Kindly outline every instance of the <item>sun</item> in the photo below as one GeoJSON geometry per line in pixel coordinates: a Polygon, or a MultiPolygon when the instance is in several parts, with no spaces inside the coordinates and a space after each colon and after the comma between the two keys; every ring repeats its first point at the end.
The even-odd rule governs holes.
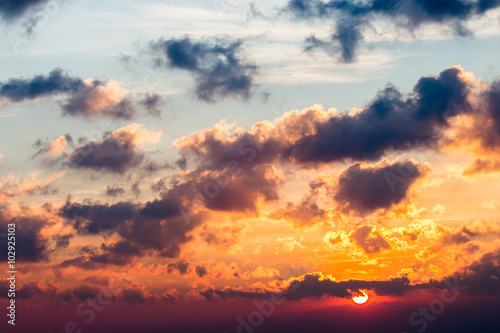
{"type": "Polygon", "coordinates": [[[366,290],[361,290],[357,293],[353,294],[352,301],[353,299],[353,302],[359,305],[365,304],[368,300],[369,299],[368,294],[366,290]]]}

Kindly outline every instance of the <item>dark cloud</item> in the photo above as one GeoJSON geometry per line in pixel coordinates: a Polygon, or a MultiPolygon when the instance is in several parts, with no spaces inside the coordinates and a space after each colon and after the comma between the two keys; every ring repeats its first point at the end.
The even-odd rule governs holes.
{"type": "Polygon", "coordinates": [[[206,266],[202,265],[198,265],[195,267],[195,271],[198,276],[202,278],[208,274],[208,268],[206,266]]]}
{"type": "MultiPolygon", "coordinates": [[[[276,201],[279,197],[279,189],[283,183],[281,173],[275,169],[273,165],[259,165],[245,171],[232,167],[214,171],[209,171],[203,166],[193,172],[186,175],[182,182],[176,183],[169,191],[163,192],[162,196],[181,198],[190,203],[184,207],[200,205],[214,211],[258,213],[258,200],[263,200],[267,202],[276,201]]],[[[145,210],[153,209],[156,205],[163,205],[164,198],[147,204],[145,210]]]]}
{"type": "Polygon", "coordinates": [[[181,246],[193,238],[188,234],[205,220],[201,216],[192,214],[187,224],[180,209],[181,201],[167,193],[162,199],[149,202],[144,205],[133,204],[128,202],[120,202],[112,205],[95,203],[80,204],[68,202],[61,208],[60,213],[80,234],[99,234],[106,235],[117,234],[124,240],[112,246],[103,246],[104,255],[91,257],[93,262],[114,262],[122,260],[128,261],[135,255],[144,254],[148,252],[156,251],[159,255],[167,257],[179,257],[181,246]]]}
{"type": "Polygon", "coordinates": [[[93,275],[95,276],[90,276],[85,278],[83,281],[86,283],[87,283],[98,286],[105,287],[109,285],[110,281],[110,277],[108,276],[103,276],[93,275]]]}
{"type": "Polygon", "coordinates": [[[465,79],[461,68],[453,67],[443,71],[437,76],[424,77],[419,80],[410,94],[404,95],[396,88],[389,84],[363,109],[355,113],[338,113],[319,111],[314,108],[300,112],[292,111],[275,121],[272,126],[264,126],[257,124],[248,132],[241,131],[231,135],[216,128],[196,133],[176,142],[184,159],[196,160],[204,169],[224,169],[229,161],[235,161],[240,168],[250,169],[259,164],[272,163],[278,160],[288,163],[313,166],[350,159],[359,161],[376,160],[391,151],[404,151],[412,149],[438,149],[443,139],[443,130],[450,128],[449,120],[457,115],[471,113],[471,108],[468,98],[472,90],[472,84],[465,79]]]}
{"type": "Polygon", "coordinates": [[[322,40],[313,35],[305,39],[305,46],[304,51],[313,51],[316,49],[321,49],[330,55],[340,54],[342,62],[349,63],[355,62],[359,43],[364,39],[361,30],[360,32],[361,21],[357,18],[352,18],[348,19],[341,19],[336,22],[336,33],[331,36],[331,40],[322,40]]]}
{"type": "Polygon", "coordinates": [[[195,95],[200,100],[211,103],[230,96],[246,99],[250,98],[253,92],[257,67],[242,57],[242,40],[231,41],[223,39],[195,41],[186,37],[181,39],[171,39],[167,40],[161,39],[150,44],[153,53],[159,56],[156,60],[157,64],[188,71],[192,73],[196,82],[195,95]]]}
{"type": "Polygon", "coordinates": [[[67,300],[69,299],[67,293],[60,293],[57,288],[49,284],[46,287],[43,291],[39,286],[37,282],[27,282],[29,283],[24,283],[17,293],[18,297],[22,299],[29,299],[38,298],[47,300],[48,299],[56,299],[63,300],[61,299],[67,300]]]}
{"type": "MultiPolygon", "coordinates": [[[[48,239],[41,234],[43,228],[52,224],[45,215],[53,209],[47,204],[41,207],[40,213],[33,212],[26,208],[22,213],[12,217],[0,211],[0,234],[7,234],[8,224],[16,224],[16,234],[15,232],[16,243],[21,245],[16,246],[16,259],[20,262],[38,262],[48,260],[48,239]]],[[[7,261],[8,253],[8,248],[6,242],[2,242],[2,246],[0,246],[0,261],[7,261]]]]}
{"type": "Polygon", "coordinates": [[[93,299],[96,298],[97,294],[98,294],[100,289],[94,286],[90,286],[85,284],[74,289],[73,290],[73,295],[78,299],[82,301],[85,301],[89,299],[93,299]]]}
{"type": "Polygon", "coordinates": [[[154,174],[160,170],[173,169],[173,165],[168,162],[158,162],[150,160],[143,162],[143,170],[146,174],[150,175],[154,174]]]}
{"type": "Polygon", "coordinates": [[[500,250],[484,254],[481,259],[466,267],[463,272],[456,275],[462,283],[467,286],[466,292],[470,294],[492,295],[496,295],[500,293],[500,250]]]}
{"type": "Polygon", "coordinates": [[[270,298],[271,294],[272,293],[265,289],[255,290],[257,291],[249,290],[245,290],[233,288],[226,288],[222,290],[218,290],[213,288],[206,288],[208,289],[198,291],[200,295],[210,302],[214,302],[218,300],[218,298],[225,300],[225,299],[236,298],[259,298],[263,299],[266,298],[270,298]]]}
{"type": "Polygon", "coordinates": [[[199,179],[197,186],[202,189],[206,199],[206,207],[212,210],[219,211],[234,211],[256,213],[258,210],[257,204],[260,198],[267,202],[279,200],[279,189],[282,184],[282,180],[280,175],[271,165],[262,165],[242,174],[238,177],[229,181],[227,185],[223,186],[218,185],[213,181],[213,177],[206,176],[199,179]],[[214,189],[219,186],[217,191],[214,189]]]}
{"type": "Polygon", "coordinates": [[[83,80],[70,76],[61,69],[57,68],[50,72],[48,76],[40,75],[34,77],[30,79],[20,78],[19,79],[13,78],[0,83],[0,98],[4,98],[12,102],[21,102],[27,100],[32,100],[37,98],[53,96],[59,94],[72,94],[79,91],[85,87],[83,80]]]}
{"type": "Polygon", "coordinates": [[[191,274],[193,271],[197,276],[202,277],[206,276],[208,273],[208,269],[205,265],[201,264],[195,264],[183,259],[171,262],[167,264],[167,273],[171,274],[176,270],[180,275],[184,275],[191,274]]]}
{"type": "Polygon", "coordinates": [[[122,300],[129,303],[134,304],[144,304],[146,303],[146,299],[141,289],[127,288],[122,290],[122,300]]]}
{"type": "MultiPolygon", "coordinates": [[[[248,172],[237,175],[233,173],[233,179],[221,175],[219,172],[207,173],[202,170],[186,175],[184,179],[173,184],[171,188],[162,192],[159,198],[143,204],[136,204],[129,202],[120,202],[112,205],[95,202],[76,203],[69,201],[60,209],[60,214],[81,234],[119,235],[124,242],[135,249],[135,254],[143,254],[155,252],[161,256],[170,257],[178,257],[182,246],[193,239],[191,232],[205,222],[206,217],[204,212],[208,210],[215,211],[257,213],[258,209],[257,204],[260,200],[271,201],[278,199],[278,189],[281,184],[281,177],[272,166],[263,165],[256,167],[248,172]]],[[[211,230],[206,229],[207,240],[221,243],[221,239],[211,237],[211,230]]],[[[232,228],[223,232],[229,235],[236,235],[240,230],[232,228]]],[[[112,251],[107,247],[103,247],[104,253],[117,253],[121,255],[124,251],[112,251]]]]}
{"type": "Polygon", "coordinates": [[[67,259],[62,262],[57,266],[58,268],[77,267],[83,270],[92,270],[96,269],[96,264],[91,260],[88,257],[82,256],[71,259],[67,259]]]}
{"type": "MultiPolygon", "coordinates": [[[[96,170],[102,170],[116,173],[123,174],[130,169],[140,166],[146,154],[138,149],[139,141],[148,136],[152,137],[157,134],[140,128],[143,126],[137,124],[133,124],[128,126],[114,131],[108,134],[101,140],[94,140],[76,147],[73,150],[68,157],[64,156],[64,159],[69,167],[96,170]]],[[[155,139],[150,140],[146,138],[146,142],[155,142],[155,139]]]]}
{"type": "Polygon", "coordinates": [[[403,162],[397,161],[390,164],[387,160],[372,166],[361,163],[357,163],[347,169],[339,176],[334,197],[341,207],[344,212],[370,213],[378,209],[389,209],[393,206],[400,203],[408,198],[410,187],[420,178],[426,175],[429,171],[428,167],[420,165],[413,161],[407,161],[403,162]]]}
{"type": "Polygon", "coordinates": [[[119,87],[118,83],[112,80],[105,82],[98,80],[91,80],[85,81],[80,78],[73,77],[60,68],[56,68],[47,75],[38,75],[31,78],[12,78],[4,82],[0,82],[0,98],[15,103],[46,97],[52,97],[61,96],[65,99],[59,102],[64,115],[87,118],[102,117],[128,120],[136,117],[139,113],[139,109],[145,109],[144,114],[158,117],[160,113],[159,107],[164,104],[159,95],[146,93],[144,98],[135,103],[131,100],[127,90],[119,87]]]}
{"type": "Polygon", "coordinates": [[[166,190],[167,190],[167,178],[165,177],[155,183],[151,185],[151,189],[156,192],[162,192],[166,190]]]}
{"type": "Polygon", "coordinates": [[[101,141],[93,141],[82,146],[77,147],[71,154],[70,165],[75,168],[86,168],[96,170],[106,170],[121,174],[125,173],[129,169],[140,165],[144,157],[143,153],[136,151],[131,136],[124,134],[119,138],[109,137],[101,141]]]}
{"type": "Polygon", "coordinates": [[[171,274],[175,271],[182,275],[188,274],[190,271],[191,265],[187,260],[183,259],[177,261],[168,263],[167,268],[167,273],[171,274]]]}
{"type": "Polygon", "coordinates": [[[497,172],[499,168],[500,140],[500,81],[493,81],[490,85],[484,84],[475,95],[474,111],[473,116],[465,123],[457,126],[456,134],[453,138],[452,147],[461,147],[471,151],[480,156],[464,170],[464,174],[470,176],[476,174],[483,174],[497,172]]]}
{"type": "Polygon", "coordinates": [[[393,296],[401,296],[415,287],[410,285],[410,281],[406,278],[394,278],[384,281],[377,281],[355,280],[343,281],[337,282],[324,277],[317,273],[305,274],[302,279],[293,281],[284,293],[287,300],[296,300],[311,297],[319,298],[326,296],[345,298],[350,298],[353,293],[361,289],[366,289],[374,291],[377,295],[384,296],[390,295],[393,296]]]}
{"type": "Polygon", "coordinates": [[[145,109],[147,114],[155,117],[160,118],[161,114],[161,110],[158,108],[165,104],[162,100],[160,95],[156,94],[151,94],[147,93],[142,100],[139,101],[138,104],[145,109]]]}
{"type": "Polygon", "coordinates": [[[330,53],[340,53],[342,62],[350,63],[354,61],[366,27],[371,27],[373,22],[382,19],[388,19],[406,30],[413,31],[425,24],[430,23],[452,26],[457,34],[463,36],[471,33],[463,26],[467,20],[475,16],[480,16],[490,10],[500,6],[500,2],[495,0],[477,0],[473,1],[457,0],[436,1],[432,0],[372,0],[361,2],[353,2],[341,0],[326,1],[308,0],[290,0],[282,12],[291,14],[295,19],[308,21],[317,20],[335,22],[335,32],[329,40],[320,40],[313,36],[306,39],[307,45],[306,50],[311,50],[315,48],[320,48],[326,50],[330,53]]]}
{"type": "Polygon", "coordinates": [[[68,201],[60,210],[61,215],[66,218],[72,219],[75,227],[79,231],[85,231],[85,233],[94,234],[98,234],[103,231],[107,231],[116,227],[124,221],[128,219],[133,219],[137,214],[137,205],[127,202],[120,202],[110,206],[89,203],[87,204],[79,204],[68,201]]]}
{"type": "Polygon", "coordinates": [[[134,195],[136,199],[140,196],[141,193],[140,188],[140,184],[141,183],[138,182],[134,183],[131,187],[131,191],[134,195]]]}
{"type": "MultiPolygon", "coordinates": [[[[116,244],[108,246],[109,245],[104,244],[100,247],[102,251],[95,250],[91,253],[70,259],[65,260],[57,265],[56,268],[78,267],[83,270],[93,270],[110,265],[121,266],[131,263],[135,257],[141,254],[141,250],[138,246],[130,244],[124,241],[121,241],[116,244]]],[[[83,249],[79,249],[84,253],[83,249]]]]}
{"type": "Polygon", "coordinates": [[[123,195],[125,192],[125,190],[121,187],[115,184],[115,185],[112,186],[108,185],[105,192],[105,195],[109,197],[115,197],[123,195]]]}
{"type": "Polygon", "coordinates": [[[479,135],[482,139],[482,143],[483,147],[487,150],[493,150],[500,146],[500,81],[494,81],[490,86],[484,94],[482,102],[487,111],[487,122],[486,126],[480,126],[478,129],[479,135]]]}
{"type": "Polygon", "coordinates": [[[70,242],[74,235],[72,234],[65,234],[63,235],[57,235],[53,237],[53,238],[56,243],[56,251],[61,250],[61,249],[66,247],[69,246],[70,242]]]}
{"type": "Polygon", "coordinates": [[[466,112],[471,108],[467,99],[470,87],[461,77],[461,70],[457,68],[451,68],[442,72],[436,77],[422,77],[415,86],[412,94],[405,98],[396,88],[390,85],[378,93],[377,97],[364,109],[354,116],[345,114],[331,117],[328,121],[317,124],[314,135],[305,136],[289,147],[285,153],[296,160],[306,162],[321,161],[326,162],[350,158],[358,160],[376,159],[391,150],[405,150],[424,147],[431,142],[438,142],[441,136],[440,129],[448,127],[448,118],[457,114],[466,112]]]}
{"type": "Polygon", "coordinates": [[[48,2],[48,0],[0,0],[0,15],[7,19],[15,18],[20,16],[25,13],[29,9],[44,4],[48,2]]]}

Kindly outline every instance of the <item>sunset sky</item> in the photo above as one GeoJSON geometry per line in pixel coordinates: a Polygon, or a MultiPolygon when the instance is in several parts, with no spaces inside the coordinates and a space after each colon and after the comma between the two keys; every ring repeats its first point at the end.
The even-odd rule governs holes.
{"type": "Polygon", "coordinates": [[[9,281],[0,281],[1,332],[46,333],[266,332],[435,333],[500,332],[500,193],[498,184],[500,173],[500,0],[267,0],[150,1],[0,0],[0,208],[0,253],[2,277],[8,277],[8,225],[16,225],[16,326],[7,323],[9,281]]]}

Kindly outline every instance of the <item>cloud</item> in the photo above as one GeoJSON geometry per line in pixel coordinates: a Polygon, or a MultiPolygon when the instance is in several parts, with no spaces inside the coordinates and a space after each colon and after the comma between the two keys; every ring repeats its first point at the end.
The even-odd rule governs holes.
{"type": "Polygon", "coordinates": [[[184,259],[179,260],[171,262],[167,264],[167,273],[172,274],[175,270],[181,275],[195,274],[197,276],[201,278],[205,277],[209,274],[208,267],[203,264],[190,262],[184,259]]]}
{"type": "Polygon", "coordinates": [[[408,278],[394,278],[383,281],[356,280],[340,281],[335,281],[328,277],[320,273],[309,273],[297,279],[293,279],[284,293],[287,300],[295,300],[312,297],[319,298],[326,296],[344,298],[349,298],[356,292],[361,289],[370,290],[381,296],[401,296],[415,287],[410,285],[408,278]]]}
{"type": "Polygon", "coordinates": [[[10,19],[18,17],[25,13],[29,9],[41,5],[47,2],[49,0],[17,0],[13,1],[9,0],[2,0],[0,3],[0,15],[7,19],[10,19]]]}
{"type": "Polygon", "coordinates": [[[458,67],[453,67],[443,71],[437,76],[422,77],[415,86],[412,93],[404,95],[392,85],[387,85],[366,107],[353,113],[338,113],[333,110],[324,111],[321,107],[314,107],[300,111],[291,111],[272,122],[265,121],[257,123],[248,132],[242,129],[232,132],[230,126],[223,123],[179,139],[174,143],[184,158],[197,161],[207,169],[222,169],[230,161],[236,161],[241,167],[250,168],[258,164],[280,161],[307,166],[313,166],[350,159],[359,161],[376,160],[391,151],[403,151],[413,149],[438,149],[445,137],[443,131],[451,127],[450,120],[461,114],[468,114],[472,111],[469,99],[472,93],[474,79],[458,67]]]}
{"type": "Polygon", "coordinates": [[[270,214],[270,217],[274,219],[283,219],[292,221],[296,226],[301,227],[308,226],[327,221],[328,218],[327,211],[321,208],[314,202],[301,201],[300,203],[296,205],[292,203],[288,203],[285,207],[280,208],[270,214]]]}
{"type": "Polygon", "coordinates": [[[463,115],[457,119],[458,121],[450,134],[450,148],[466,149],[481,157],[475,159],[473,163],[467,166],[464,171],[464,175],[469,176],[497,172],[499,168],[500,142],[500,81],[494,81],[489,84],[486,82],[478,81],[476,84],[476,89],[472,99],[473,103],[473,113],[469,115],[463,115]]]}
{"type": "MultiPolygon", "coordinates": [[[[69,201],[60,209],[60,215],[82,235],[114,235],[120,237],[119,246],[107,246],[102,248],[104,252],[118,255],[133,248],[136,254],[154,254],[166,257],[179,257],[183,245],[193,240],[192,232],[206,223],[210,212],[243,212],[258,215],[258,203],[277,200],[279,187],[282,181],[282,175],[269,165],[260,165],[244,173],[239,173],[227,178],[224,170],[209,172],[203,170],[180,173],[170,189],[162,191],[159,198],[143,204],[134,204],[130,202],[119,202],[112,205],[88,201],[82,204],[69,201]],[[128,244],[128,248],[122,245],[128,244]]],[[[240,228],[235,226],[231,228],[207,227],[201,230],[200,237],[211,244],[221,247],[230,246],[234,239],[230,240],[226,237],[233,237],[239,234],[240,228]]]]}
{"type": "Polygon", "coordinates": [[[407,199],[408,199],[410,188],[418,179],[425,176],[430,170],[429,166],[421,165],[414,161],[396,161],[391,163],[387,159],[374,165],[368,165],[364,163],[356,163],[341,173],[335,186],[336,190],[334,197],[344,212],[355,212],[363,214],[370,213],[381,208],[387,210],[407,199]]]}
{"type": "Polygon", "coordinates": [[[461,226],[454,231],[445,234],[440,241],[443,245],[456,244],[463,244],[468,243],[475,239],[482,237],[494,236],[499,234],[500,228],[496,223],[474,221],[473,223],[461,226]]]}
{"type": "Polygon", "coordinates": [[[8,100],[11,102],[22,102],[26,100],[32,100],[43,97],[47,97],[62,94],[72,94],[84,89],[85,85],[84,81],[79,78],[71,77],[59,67],[50,72],[48,76],[40,75],[34,77],[30,79],[22,78],[12,78],[6,81],[0,83],[0,97],[8,100]]]}
{"type": "Polygon", "coordinates": [[[309,193],[303,197],[299,204],[289,203],[284,207],[281,207],[269,214],[269,217],[273,219],[282,219],[290,221],[297,227],[301,228],[302,227],[312,226],[320,223],[329,221],[329,215],[328,211],[319,207],[317,203],[320,186],[314,183],[311,183],[309,193]]]}
{"type": "Polygon", "coordinates": [[[276,241],[281,244],[281,248],[277,247],[276,249],[288,252],[292,252],[296,249],[305,248],[305,246],[301,244],[301,242],[296,240],[291,236],[287,236],[289,237],[285,237],[277,238],[276,241]]]}
{"type": "Polygon", "coordinates": [[[200,233],[201,238],[208,244],[224,251],[227,251],[232,248],[238,245],[240,239],[245,228],[244,224],[237,224],[235,225],[228,225],[220,227],[216,227],[211,225],[206,225],[201,228],[200,233]]]}
{"type": "Polygon", "coordinates": [[[48,147],[47,152],[49,155],[58,155],[63,154],[66,152],[65,150],[69,143],[72,143],[72,139],[71,136],[67,135],[66,136],[62,136],[58,137],[55,141],[51,142],[48,147]]]}
{"type": "Polygon", "coordinates": [[[492,133],[490,133],[484,138],[483,143],[486,147],[494,146],[497,147],[500,145],[499,141],[500,133],[500,81],[496,81],[491,84],[489,88],[485,93],[484,97],[487,110],[489,114],[490,124],[489,128],[492,133]]]}
{"type": "Polygon", "coordinates": [[[184,174],[184,182],[179,184],[172,189],[172,193],[176,193],[178,197],[183,198],[185,202],[184,209],[191,212],[195,206],[205,207],[212,211],[231,212],[244,212],[250,214],[258,214],[258,207],[260,202],[271,202],[279,200],[279,190],[283,183],[283,174],[272,165],[266,164],[257,166],[245,171],[235,169],[234,165],[219,170],[211,171],[201,168],[198,170],[190,172],[184,174]]]}
{"type": "Polygon", "coordinates": [[[132,101],[129,91],[121,87],[119,82],[112,80],[105,82],[94,79],[84,80],[71,76],[60,68],[56,68],[47,75],[38,75],[31,78],[12,78],[4,82],[0,82],[0,99],[4,99],[5,102],[18,103],[28,100],[35,100],[39,98],[60,96],[64,98],[59,104],[64,115],[88,118],[104,117],[114,119],[123,119],[128,120],[136,117],[139,113],[138,109],[144,109],[146,115],[160,116],[159,107],[164,104],[159,95],[145,93],[143,98],[136,103],[132,101]]]}
{"type": "Polygon", "coordinates": [[[160,95],[156,94],[154,94],[146,93],[143,99],[138,102],[139,105],[146,109],[147,114],[155,117],[160,118],[161,114],[161,110],[158,108],[165,104],[166,103],[162,100],[160,95]]]}
{"type": "Polygon", "coordinates": [[[129,91],[120,87],[119,83],[113,80],[109,80],[106,84],[97,80],[85,80],[85,86],[74,93],[65,101],[60,105],[63,111],[63,115],[80,116],[90,118],[100,116],[116,119],[124,119],[128,120],[134,118],[137,112],[133,104],[128,97],[129,91]]]}
{"type": "Polygon", "coordinates": [[[319,272],[308,273],[296,278],[291,278],[280,292],[265,290],[240,290],[232,288],[228,288],[221,290],[211,290],[206,296],[218,296],[224,299],[234,297],[257,298],[269,298],[274,295],[289,301],[311,298],[333,297],[342,298],[350,298],[361,290],[367,290],[379,296],[404,296],[413,291],[426,290],[433,292],[441,290],[450,289],[450,285],[459,287],[458,291],[474,295],[498,295],[500,291],[500,251],[496,250],[485,254],[478,260],[455,273],[450,274],[441,280],[432,280],[428,283],[410,284],[410,280],[406,277],[395,277],[384,280],[353,280],[337,281],[330,276],[326,276],[319,272]]]}
{"type": "Polygon", "coordinates": [[[82,168],[96,170],[103,170],[123,174],[130,169],[139,166],[145,157],[144,153],[136,149],[147,144],[155,144],[159,142],[162,135],[162,131],[145,130],[141,124],[134,123],[114,131],[109,134],[102,140],[94,140],[76,147],[69,156],[69,166],[73,168],[82,168]]]}
{"type": "Polygon", "coordinates": [[[0,204],[27,195],[34,195],[38,194],[47,195],[57,193],[57,189],[53,187],[53,183],[67,174],[65,170],[52,174],[43,179],[38,179],[42,171],[33,172],[28,176],[15,175],[11,173],[0,178],[0,204]]]}
{"type": "Polygon", "coordinates": [[[61,216],[76,229],[79,234],[86,235],[111,235],[115,234],[121,237],[122,241],[112,246],[103,247],[104,252],[118,255],[134,253],[139,254],[151,252],[167,257],[179,257],[182,245],[192,240],[192,236],[188,234],[204,222],[204,218],[200,215],[193,214],[189,216],[189,224],[185,219],[180,208],[183,198],[176,195],[176,189],[171,189],[163,194],[162,199],[148,202],[142,205],[128,202],[119,202],[113,205],[96,203],[81,204],[68,201],[60,210],[61,216]]]}
{"type": "Polygon", "coordinates": [[[361,257],[365,258],[368,255],[374,255],[386,250],[392,249],[391,243],[395,246],[397,246],[397,239],[389,239],[387,235],[390,231],[386,232],[382,229],[367,225],[363,225],[355,228],[349,232],[343,231],[345,230],[330,231],[324,236],[323,240],[329,249],[337,253],[341,253],[354,258],[361,257]]]}
{"type": "Polygon", "coordinates": [[[349,257],[355,258],[358,257],[364,257],[363,251],[362,253],[357,245],[353,242],[350,236],[352,235],[353,231],[349,233],[343,230],[338,230],[336,231],[329,231],[324,235],[323,241],[329,249],[335,253],[339,254],[341,253],[349,257]]]}
{"type": "Polygon", "coordinates": [[[184,259],[177,261],[168,263],[167,268],[167,273],[171,274],[174,271],[178,271],[179,274],[183,275],[188,274],[190,269],[191,265],[189,262],[184,259]]]}
{"type": "Polygon", "coordinates": [[[135,288],[129,288],[127,289],[123,289],[122,292],[122,297],[123,301],[128,303],[135,304],[145,304],[146,302],[147,296],[144,292],[143,290],[135,288]]]}
{"type": "Polygon", "coordinates": [[[471,164],[467,165],[463,172],[463,176],[469,176],[487,174],[500,172],[500,161],[494,160],[485,160],[487,159],[476,158],[471,164]]]}
{"type": "MultiPolygon", "coordinates": [[[[349,231],[345,230],[328,231],[324,236],[323,241],[331,252],[353,258],[367,258],[384,251],[389,251],[393,254],[398,252],[415,251],[416,247],[430,244],[430,254],[434,254],[440,252],[444,253],[448,248],[452,251],[457,249],[453,245],[460,244],[454,239],[464,239],[464,237],[469,237],[467,241],[477,240],[489,234],[495,235],[498,228],[489,223],[476,222],[464,225],[454,230],[429,220],[416,220],[406,225],[397,227],[386,227],[361,224],[349,231]]],[[[418,257],[418,250],[416,253],[418,257]]]]}
{"type": "MultiPolygon", "coordinates": [[[[49,239],[46,235],[46,229],[56,223],[57,216],[54,215],[53,207],[49,204],[45,204],[38,209],[33,209],[26,207],[22,207],[18,212],[11,209],[3,209],[0,212],[0,233],[6,235],[9,224],[15,224],[16,233],[15,231],[16,242],[23,245],[16,247],[16,259],[19,263],[24,262],[39,262],[48,260],[50,250],[49,239]]],[[[1,242],[0,251],[0,260],[7,261],[8,248],[6,242],[1,242]]]]}
{"type": "Polygon", "coordinates": [[[379,234],[370,226],[363,226],[358,228],[352,233],[351,238],[357,245],[363,249],[366,254],[370,254],[377,253],[385,249],[390,249],[390,245],[384,237],[379,234]]]}
{"type": "Polygon", "coordinates": [[[125,192],[125,190],[121,187],[117,185],[113,185],[113,186],[108,185],[105,192],[105,195],[109,197],[115,197],[123,195],[125,192]]]}
{"type": "Polygon", "coordinates": [[[168,40],[161,39],[150,44],[151,52],[157,56],[156,61],[157,65],[163,65],[173,69],[181,69],[190,72],[193,76],[196,83],[195,88],[195,94],[198,99],[205,102],[214,103],[219,100],[228,97],[239,97],[246,100],[250,98],[255,87],[254,79],[258,68],[246,60],[242,55],[242,41],[225,39],[205,40],[195,41],[188,37],[178,39],[173,38],[168,40]]]}
{"type": "Polygon", "coordinates": [[[43,155],[49,155],[49,157],[53,158],[57,156],[64,156],[68,153],[66,149],[69,146],[74,147],[73,138],[68,134],[59,137],[53,141],[49,142],[45,139],[39,138],[33,145],[34,148],[38,149],[36,153],[33,156],[33,158],[43,155]]]}
{"type": "Polygon", "coordinates": [[[136,256],[140,253],[140,249],[136,246],[131,246],[127,243],[122,242],[117,244],[114,246],[102,246],[102,253],[93,253],[65,260],[57,265],[56,268],[61,268],[76,267],[83,270],[95,270],[99,268],[104,268],[110,265],[122,266],[131,263],[136,256]]]}
{"type": "Polygon", "coordinates": [[[448,26],[452,26],[457,34],[462,36],[471,34],[464,25],[470,18],[481,16],[490,10],[500,6],[499,1],[485,1],[481,0],[471,1],[456,0],[442,1],[418,0],[403,1],[371,0],[363,2],[352,2],[337,0],[328,1],[310,0],[291,0],[280,12],[290,14],[294,19],[307,21],[319,20],[323,23],[331,21],[335,28],[335,32],[328,41],[317,39],[314,35],[306,39],[306,50],[310,51],[316,48],[324,49],[329,53],[340,53],[341,62],[350,63],[355,61],[360,45],[364,38],[364,31],[368,28],[372,27],[374,22],[381,20],[389,20],[398,26],[411,32],[426,24],[430,23],[448,26]]]}
{"type": "Polygon", "coordinates": [[[500,291],[500,250],[484,254],[481,258],[465,268],[462,273],[456,274],[467,287],[467,292],[471,294],[497,295],[500,291]]]}
{"type": "MultiPolygon", "coordinates": [[[[280,279],[272,288],[261,284],[248,287],[226,287],[222,289],[207,288],[193,290],[183,295],[176,292],[176,298],[168,298],[167,302],[177,302],[183,299],[197,299],[192,296],[198,295],[211,302],[221,299],[226,300],[234,298],[266,299],[277,298],[289,302],[305,299],[315,299],[327,297],[342,298],[350,298],[361,290],[368,291],[369,295],[403,297],[423,291],[424,295],[441,295],[444,290],[455,293],[459,292],[471,295],[498,295],[500,291],[500,250],[497,249],[484,254],[478,259],[454,272],[450,272],[441,279],[432,279],[428,282],[412,284],[406,276],[393,277],[383,280],[349,280],[337,281],[331,276],[316,272],[306,274],[286,280],[280,279]]],[[[23,299],[30,299],[40,297],[70,301],[72,296],[81,299],[95,294],[98,288],[91,280],[85,278],[85,285],[65,290],[61,290],[49,284],[42,288],[38,282],[25,283],[19,291],[23,299]]],[[[168,267],[169,273],[177,271],[182,275],[194,273],[200,277],[204,277],[206,266],[189,262],[184,260],[173,261],[168,267]]],[[[125,289],[135,291],[130,293],[131,299],[124,297],[126,293],[122,293],[122,297],[118,297],[117,301],[122,302],[143,303],[161,298],[161,295],[150,295],[142,287],[133,286],[125,289]]],[[[272,278],[279,277],[279,272],[268,267],[260,266],[251,271],[247,275],[254,278],[272,278]]],[[[97,284],[106,284],[106,280],[98,279],[97,284]]],[[[1,282],[0,289],[5,289],[7,285],[1,282]]]]}
{"type": "Polygon", "coordinates": [[[485,208],[492,210],[496,210],[497,208],[498,202],[494,200],[488,199],[481,203],[481,205],[484,209],[485,208]]]}

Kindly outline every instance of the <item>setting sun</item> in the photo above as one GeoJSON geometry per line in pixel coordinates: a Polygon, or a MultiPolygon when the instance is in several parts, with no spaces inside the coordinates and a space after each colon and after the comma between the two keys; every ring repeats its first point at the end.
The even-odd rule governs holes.
{"type": "Polygon", "coordinates": [[[367,292],[363,290],[362,290],[357,294],[353,295],[352,299],[354,303],[361,305],[366,303],[367,302],[369,298],[367,292]]]}

